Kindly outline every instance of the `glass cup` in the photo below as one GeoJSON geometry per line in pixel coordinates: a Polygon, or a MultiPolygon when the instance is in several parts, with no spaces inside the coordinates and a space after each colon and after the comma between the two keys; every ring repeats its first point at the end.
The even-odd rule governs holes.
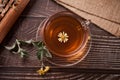
{"type": "Polygon", "coordinates": [[[70,66],[74,65],[78,63],[85,58],[85,57],[88,53],[90,49],[91,45],[90,32],[88,25],[89,25],[90,21],[86,20],[86,21],[81,18],[73,13],[72,12],[64,11],[63,12],[59,12],[53,15],[47,19],[44,20],[39,27],[37,33],[36,38],[37,36],[37,40],[40,40],[44,42],[47,48],[51,53],[53,57],[52,59],[47,58],[48,61],[53,64],[56,65],[65,67],[66,66],[70,66]]]}

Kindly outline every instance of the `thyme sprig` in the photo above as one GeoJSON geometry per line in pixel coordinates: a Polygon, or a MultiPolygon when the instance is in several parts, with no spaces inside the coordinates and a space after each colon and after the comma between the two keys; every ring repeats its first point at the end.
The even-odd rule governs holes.
{"type": "Polygon", "coordinates": [[[28,54],[26,50],[21,47],[23,45],[28,44],[26,45],[31,45],[36,48],[37,48],[37,54],[36,52],[37,57],[40,61],[41,62],[41,66],[39,70],[38,71],[37,70],[38,74],[43,75],[51,68],[49,66],[45,66],[44,62],[43,62],[45,58],[52,58],[52,56],[50,52],[48,50],[45,45],[42,41],[34,41],[32,40],[24,41],[16,39],[15,43],[11,46],[9,47],[6,46],[5,48],[15,54],[20,54],[21,59],[22,58],[26,58],[24,57],[28,56],[28,54]]]}

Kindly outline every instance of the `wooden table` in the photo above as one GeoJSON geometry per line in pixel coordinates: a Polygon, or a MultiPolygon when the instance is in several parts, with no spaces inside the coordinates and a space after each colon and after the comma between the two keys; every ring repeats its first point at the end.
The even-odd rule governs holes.
{"type": "Polygon", "coordinates": [[[36,70],[39,69],[40,65],[40,64],[36,56],[36,51],[35,49],[31,47],[27,47],[26,49],[28,50],[30,56],[24,60],[22,59],[17,55],[12,54],[3,47],[3,46],[10,45],[14,43],[16,38],[22,40],[36,39],[36,32],[40,24],[43,20],[57,12],[64,11],[68,11],[68,10],[62,7],[51,0],[31,0],[30,2],[11,30],[6,37],[0,46],[0,80],[12,80],[16,79],[23,80],[35,80],[46,79],[51,80],[49,79],[56,80],[69,80],[67,79],[74,80],[120,80],[120,38],[117,38],[114,36],[101,29],[94,24],[90,23],[90,28],[92,36],[92,46],[90,51],[86,58],[78,64],[74,66],[65,68],[55,66],[50,64],[51,63],[46,62],[46,64],[51,65],[52,68],[50,72],[49,72],[44,76],[42,77],[36,73],[36,70]]]}

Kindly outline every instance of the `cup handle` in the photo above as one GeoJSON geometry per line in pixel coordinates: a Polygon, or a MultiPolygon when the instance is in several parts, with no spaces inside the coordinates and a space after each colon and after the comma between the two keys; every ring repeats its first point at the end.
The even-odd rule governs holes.
{"type": "Polygon", "coordinates": [[[86,21],[82,21],[81,24],[85,29],[86,30],[88,30],[89,25],[91,22],[91,20],[84,20],[86,21]]]}

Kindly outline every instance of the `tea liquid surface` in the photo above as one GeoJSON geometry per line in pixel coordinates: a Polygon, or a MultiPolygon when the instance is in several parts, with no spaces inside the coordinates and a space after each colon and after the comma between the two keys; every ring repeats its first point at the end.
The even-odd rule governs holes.
{"type": "Polygon", "coordinates": [[[65,55],[72,54],[71,52],[72,52],[78,48],[81,44],[83,40],[83,38],[84,32],[82,27],[79,21],[74,18],[75,17],[69,16],[58,16],[58,17],[51,19],[47,24],[44,30],[44,38],[46,42],[46,44],[53,53],[65,55]],[[63,33],[63,32],[67,34],[68,38],[66,39],[69,39],[65,42],[61,42],[57,39],[59,38],[58,36],[60,32],[63,33]]]}

